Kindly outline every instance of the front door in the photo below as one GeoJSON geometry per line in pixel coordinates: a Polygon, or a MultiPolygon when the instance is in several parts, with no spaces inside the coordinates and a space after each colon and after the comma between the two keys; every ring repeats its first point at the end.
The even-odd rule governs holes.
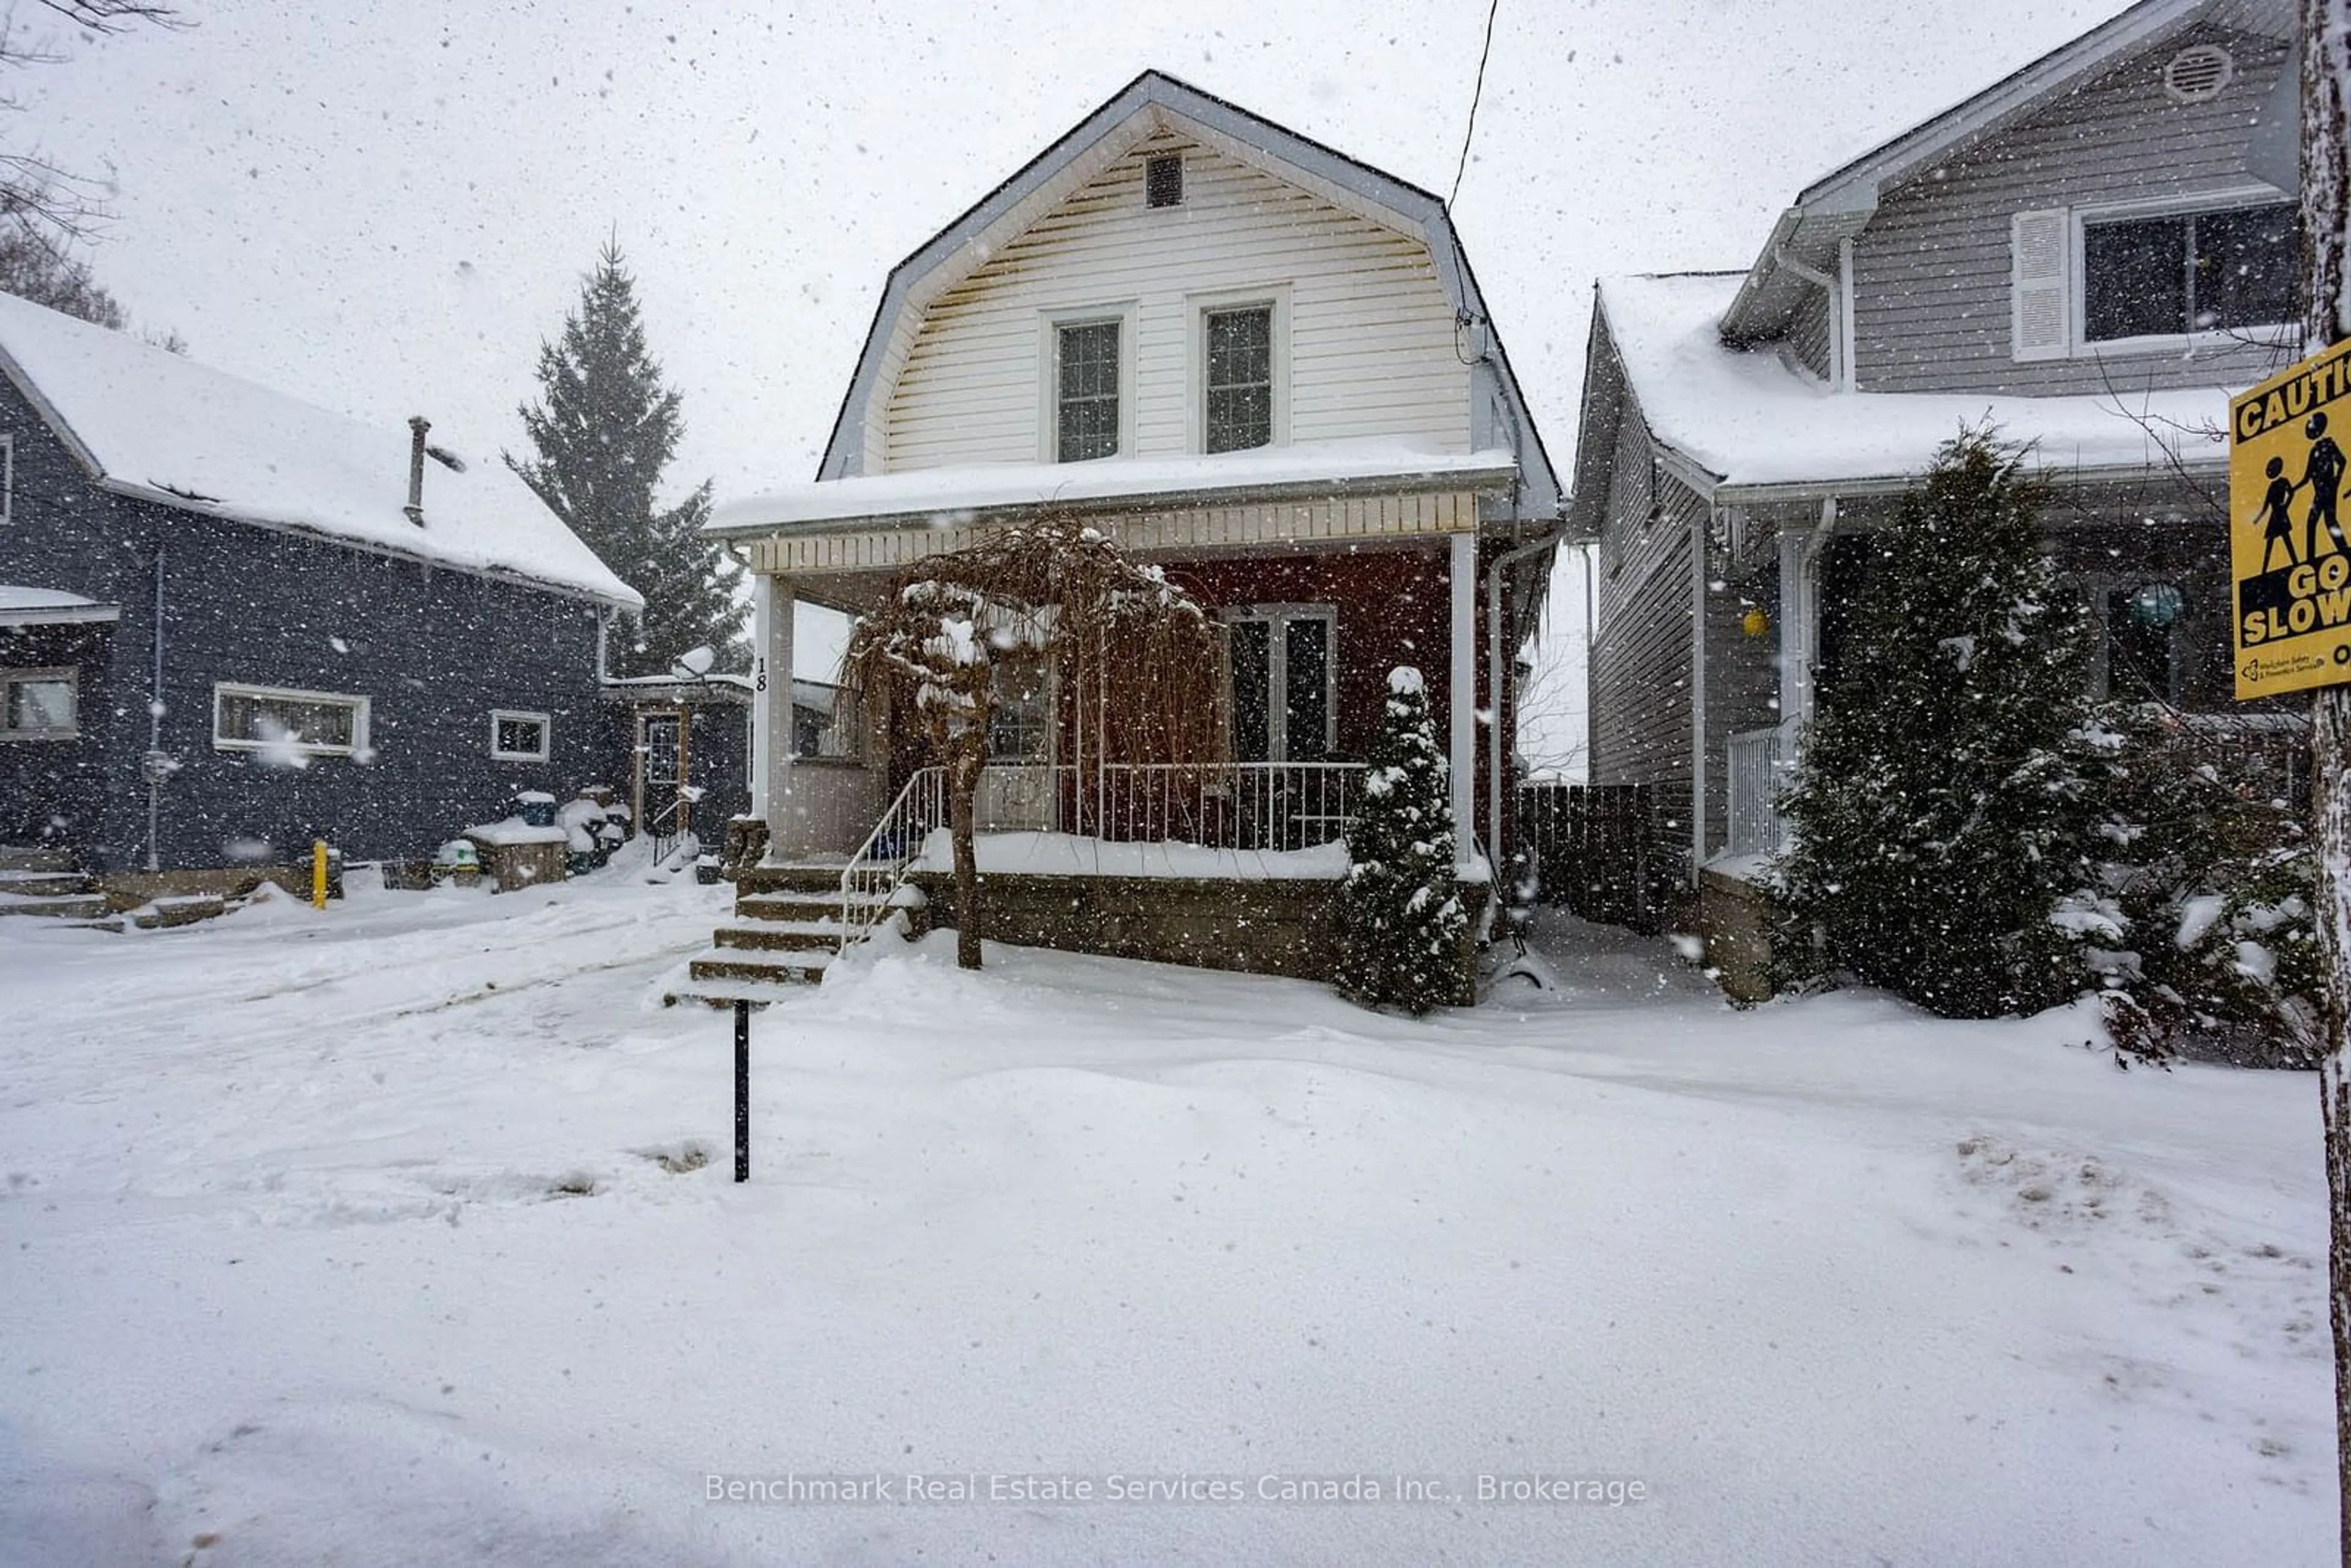
{"type": "Polygon", "coordinates": [[[653,712],[640,714],[636,751],[637,771],[634,808],[640,831],[673,833],[678,831],[671,813],[677,801],[678,787],[683,779],[681,749],[682,729],[678,712],[653,712]]]}

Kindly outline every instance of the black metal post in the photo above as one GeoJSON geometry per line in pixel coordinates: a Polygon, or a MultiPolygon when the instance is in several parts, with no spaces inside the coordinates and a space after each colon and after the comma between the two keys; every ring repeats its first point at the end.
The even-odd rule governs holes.
{"type": "Polygon", "coordinates": [[[747,1182],[749,1175],[749,1032],[751,1004],[747,999],[737,999],[734,1005],[735,1025],[735,1182],[747,1182]]]}

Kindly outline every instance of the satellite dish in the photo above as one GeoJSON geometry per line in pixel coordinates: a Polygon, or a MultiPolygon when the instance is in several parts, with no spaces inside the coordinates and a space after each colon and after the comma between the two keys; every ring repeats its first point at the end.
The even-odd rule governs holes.
{"type": "Polygon", "coordinates": [[[716,651],[705,644],[692,648],[674,660],[671,670],[673,677],[683,682],[697,682],[707,676],[716,661],[716,651]]]}

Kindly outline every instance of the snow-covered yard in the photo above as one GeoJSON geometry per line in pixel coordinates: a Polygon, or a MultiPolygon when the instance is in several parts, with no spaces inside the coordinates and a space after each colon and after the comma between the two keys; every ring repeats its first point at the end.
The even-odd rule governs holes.
{"type": "Polygon", "coordinates": [[[1928,1024],[1883,998],[1849,994],[1734,1013],[1657,944],[1564,925],[1545,934],[1569,989],[1414,1023],[1361,1013],[1313,986],[1008,949],[977,976],[950,967],[951,936],[883,948],[755,1021],[754,1181],[729,1182],[730,1019],[659,1005],[660,982],[708,937],[727,892],[611,874],[509,896],[362,893],[322,915],[286,902],[186,931],[122,936],[0,922],[0,1559],[40,1563],[1006,1562],[2324,1563],[2335,1541],[2318,1135],[2309,1080],[2202,1069],[2119,1074],[2063,1014],[2020,1025],[1928,1024]],[[713,1502],[713,1479],[881,1475],[888,1500],[860,1506],[713,1502]],[[1478,1476],[1637,1479],[1638,1501],[1480,1502],[1478,1476]],[[1032,1487],[1087,1477],[1090,1501],[914,1502],[909,1475],[1032,1487]],[[1141,1478],[1238,1483],[1243,1501],[1143,1502],[1107,1494],[1141,1478]],[[1269,1501],[1302,1477],[1375,1479],[1380,1503],[1269,1501]],[[1423,1478],[1435,1500],[1391,1502],[1397,1476],[1423,1478]]]}

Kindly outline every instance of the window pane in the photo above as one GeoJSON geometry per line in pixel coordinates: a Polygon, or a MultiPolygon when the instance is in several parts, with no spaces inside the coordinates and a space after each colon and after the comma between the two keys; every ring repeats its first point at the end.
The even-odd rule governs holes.
{"type": "Polygon", "coordinates": [[[6,728],[17,731],[71,731],[75,726],[74,687],[71,682],[52,677],[12,680],[7,686],[6,728]]]}
{"type": "Polygon", "coordinates": [[[678,735],[677,722],[674,716],[650,717],[645,721],[643,732],[645,747],[644,778],[648,785],[673,785],[678,782],[677,762],[678,735]]]}
{"type": "Polygon", "coordinates": [[[1208,453],[1245,450],[1270,444],[1272,438],[1271,361],[1271,308],[1256,307],[1244,309],[1209,313],[1206,324],[1207,341],[1205,445],[1208,453]]]}
{"type": "Polygon", "coordinates": [[[2107,670],[2109,695],[2128,701],[2177,700],[2179,695],[2175,645],[2176,620],[2159,622],[2140,606],[2140,591],[2132,589],[2111,590],[2106,596],[2107,670]]]}
{"type": "Polygon", "coordinates": [[[1301,762],[1325,760],[1328,751],[1330,622],[1320,618],[1290,620],[1285,624],[1285,734],[1287,760],[1301,762]]]}
{"type": "Polygon", "coordinates": [[[1118,426],[1120,322],[1110,321],[1060,328],[1058,334],[1059,424],[1057,451],[1060,461],[1082,461],[1116,455],[1118,426]]]}
{"type": "Polygon", "coordinates": [[[503,716],[497,721],[496,749],[502,753],[534,756],[543,755],[547,749],[545,726],[538,720],[503,716]]]}
{"type": "Polygon", "coordinates": [[[2176,216],[2086,225],[2085,229],[2085,334],[2092,341],[2183,332],[2188,329],[2187,256],[2189,219],[2176,216]]]}
{"type": "Polygon", "coordinates": [[[990,672],[994,703],[989,723],[988,757],[996,761],[1041,763],[1050,760],[1050,669],[1042,659],[1017,658],[997,661],[990,672]]]}
{"type": "Polygon", "coordinates": [[[1263,621],[1235,622],[1230,627],[1230,653],[1232,674],[1233,744],[1236,759],[1243,761],[1270,761],[1270,625],[1263,621]]]}
{"type": "Polygon", "coordinates": [[[2193,223],[2196,245],[2195,324],[2199,330],[2282,324],[2296,319],[2297,214],[2291,204],[2199,214],[2193,223]]]}
{"type": "Polygon", "coordinates": [[[262,743],[295,742],[306,747],[349,749],[354,746],[357,706],[351,703],[265,696],[225,692],[219,700],[219,734],[224,740],[262,743]]]}

